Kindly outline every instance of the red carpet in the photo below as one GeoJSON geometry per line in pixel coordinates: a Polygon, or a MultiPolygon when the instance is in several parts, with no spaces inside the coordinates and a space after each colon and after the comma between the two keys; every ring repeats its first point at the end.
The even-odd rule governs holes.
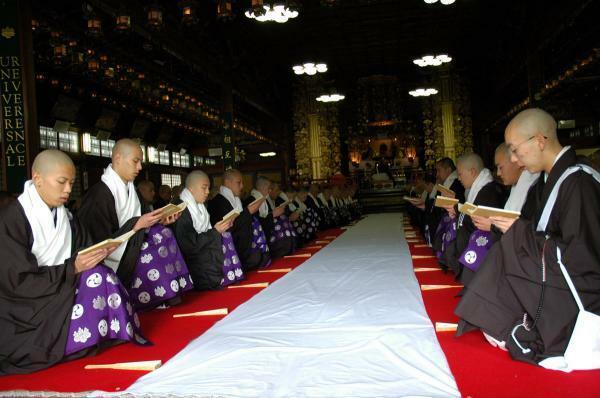
{"type": "MultiPolygon", "coordinates": [[[[77,392],[94,390],[115,391],[124,390],[145,373],[140,371],[106,370],[85,370],[84,365],[153,360],[160,360],[164,363],[181,350],[192,340],[201,335],[224,316],[172,318],[174,314],[193,312],[226,307],[230,312],[259,292],[262,288],[245,288],[206,292],[191,292],[186,295],[182,304],[165,310],[153,310],[140,315],[144,336],[155,344],[150,347],[143,347],[132,344],[124,344],[107,349],[95,356],[56,365],[48,369],[31,374],[0,377],[0,392],[10,390],[77,392]]],[[[255,271],[248,274],[248,279],[237,285],[242,285],[263,282],[272,282],[282,277],[285,273],[259,273],[255,271]]],[[[294,268],[305,262],[306,258],[277,259],[268,269],[285,268],[294,268]]],[[[344,230],[334,229],[319,233],[318,241],[333,240],[325,237],[339,236],[344,230]]],[[[319,248],[300,249],[297,253],[315,253],[319,248]]],[[[306,246],[320,245],[324,247],[326,243],[314,243],[306,246]]]]}
{"type": "MultiPolygon", "coordinates": [[[[261,290],[260,288],[228,289],[216,292],[191,293],[186,296],[183,304],[166,310],[156,310],[143,314],[141,318],[144,332],[155,345],[151,347],[140,347],[129,343],[108,349],[95,356],[57,365],[49,369],[32,374],[0,377],[0,390],[18,390],[76,392],[92,390],[118,391],[125,389],[145,373],[137,371],[83,370],[84,365],[161,359],[165,362],[219,320],[223,316],[172,318],[172,314],[185,313],[226,307],[231,311],[261,290]]],[[[511,360],[508,354],[489,345],[480,333],[471,333],[456,339],[453,332],[439,332],[438,337],[463,397],[518,397],[537,398],[572,397],[585,398],[600,397],[600,371],[581,371],[568,374],[551,371],[511,360]]],[[[458,300],[455,296],[460,289],[455,288],[422,292],[425,305],[432,322],[458,322],[453,312],[458,300]]],[[[455,284],[452,274],[445,274],[441,271],[416,272],[420,284],[455,284]]],[[[285,274],[252,272],[242,284],[274,281],[285,274]]],[[[295,268],[307,259],[301,258],[275,260],[271,268],[295,268]]],[[[413,259],[414,267],[437,267],[437,260],[433,259],[413,259]]],[[[431,255],[431,249],[409,244],[412,255],[431,255]]],[[[319,241],[326,236],[338,236],[343,230],[330,230],[320,234],[319,241]]],[[[314,252],[319,249],[307,249],[299,252],[314,252]]]]}
{"type": "MultiPolygon", "coordinates": [[[[488,397],[492,398],[525,397],[563,398],[568,397],[586,398],[600,397],[600,371],[577,371],[568,374],[549,370],[512,360],[508,353],[490,346],[480,332],[473,332],[458,338],[454,337],[454,332],[437,332],[438,339],[449,363],[452,372],[463,397],[488,397]]],[[[461,289],[455,288],[440,290],[422,292],[427,312],[432,322],[444,322],[457,323],[458,319],[454,314],[454,309],[460,300],[455,296],[461,289]]],[[[439,271],[417,272],[416,276],[420,284],[448,284],[457,285],[451,273],[439,271]]],[[[439,267],[435,258],[413,260],[414,267],[439,267]]],[[[431,249],[418,247],[414,248],[415,244],[408,244],[412,255],[432,255],[431,249]]]]}

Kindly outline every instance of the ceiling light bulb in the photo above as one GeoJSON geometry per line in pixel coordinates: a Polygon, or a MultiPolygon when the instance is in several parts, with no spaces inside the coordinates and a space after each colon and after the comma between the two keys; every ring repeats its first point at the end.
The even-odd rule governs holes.
{"type": "Polygon", "coordinates": [[[437,2],[439,0],[424,0],[425,3],[429,4],[433,4],[437,2]]]}
{"type": "Polygon", "coordinates": [[[317,71],[321,73],[323,73],[327,71],[328,69],[326,64],[322,63],[315,65],[317,71]]]}
{"type": "Polygon", "coordinates": [[[440,0],[441,4],[446,5],[450,5],[454,3],[456,1],[454,0],[440,0]]]}

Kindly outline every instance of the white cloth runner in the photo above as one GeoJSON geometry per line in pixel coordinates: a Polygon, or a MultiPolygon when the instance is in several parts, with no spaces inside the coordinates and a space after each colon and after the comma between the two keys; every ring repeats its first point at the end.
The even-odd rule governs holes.
{"type": "Polygon", "coordinates": [[[33,238],[32,253],[36,257],[38,265],[43,266],[54,266],[64,264],[65,260],[71,257],[72,236],[68,210],[63,206],[56,208],[56,226],[54,222],[54,215],[50,209],[39,195],[31,179],[25,182],[24,191],[17,199],[23,208],[27,219],[31,227],[33,238]]]}
{"type": "Polygon", "coordinates": [[[274,283],[242,305],[195,340],[159,369],[142,377],[124,393],[155,396],[172,395],[240,397],[456,397],[460,395],[423,304],[419,285],[414,274],[409,250],[403,238],[402,216],[398,214],[370,215],[319,252],[299,267],[274,283]]]}
{"type": "Polygon", "coordinates": [[[210,216],[204,204],[205,203],[198,203],[193,196],[193,194],[186,188],[184,188],[180,195],[180,199],[185,202],[190,213],[193,223],[194,228],[198,234],[203,233],[207,231],[212,228],[210,221],[210,216]]]}

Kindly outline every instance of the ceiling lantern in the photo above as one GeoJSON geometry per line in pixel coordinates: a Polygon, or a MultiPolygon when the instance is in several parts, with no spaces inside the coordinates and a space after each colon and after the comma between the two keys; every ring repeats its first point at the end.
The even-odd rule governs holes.
{"type": "Polygon", "coordinates": [[[231,0],[218,0],[217,5],[217,18],[226,20],[227,19],[233,19],[232,2],[231,0]]]}
{"type": "Polygon", "coordinates": [[[92,37],[98,37],[102,35],[102,20],[98,17],[96,13],[92,12],[89,17],[87,21],[87,34],[92,37]]]}
{"type": "Polygon", "coordinates": [[[122,6],[121,8],[117,14],[116,19],[115,30],[119,32],[126,32],[130,30],[131,28],[131,15],[127,12],[125,10],[122,6]]]}
{"type": "Polygon", "coordinates": [[[88,60],[87,65],[89,71],[94,73],[98,71],[100,67],[100,65],[97,59],[93,58],[92,58],[88,60]]]}
{"type": "Polygon", "coordinates": [[[147,16],[147,24],[150,29],[157,30],[161,29],[163,24],[163,15],[162,8],[156,3],[154,3],[148,7],[147,16]]]}
{"type": "Polygon", "coordinates": [[[180,0],[179,3],[182,13],[182,19],[181,21],[184,26],[191,26],[197,23],[197,3],[193,0],[180,0]]]}

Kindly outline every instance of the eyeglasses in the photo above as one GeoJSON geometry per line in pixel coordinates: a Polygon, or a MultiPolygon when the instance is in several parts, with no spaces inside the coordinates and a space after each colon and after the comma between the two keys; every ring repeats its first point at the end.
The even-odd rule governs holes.
{"type": "MultiPolygon", "coordinates": [[[[534,135],[523,141],[512,148],[510,150],[513,155],[516,155],[516,153],[519,147],[525,143],[528,142],[538,136],[536,135],[534,135]]],[[[545,139],[549,138],[546,136],[545,136],[541,136],[545,139]]]]}

